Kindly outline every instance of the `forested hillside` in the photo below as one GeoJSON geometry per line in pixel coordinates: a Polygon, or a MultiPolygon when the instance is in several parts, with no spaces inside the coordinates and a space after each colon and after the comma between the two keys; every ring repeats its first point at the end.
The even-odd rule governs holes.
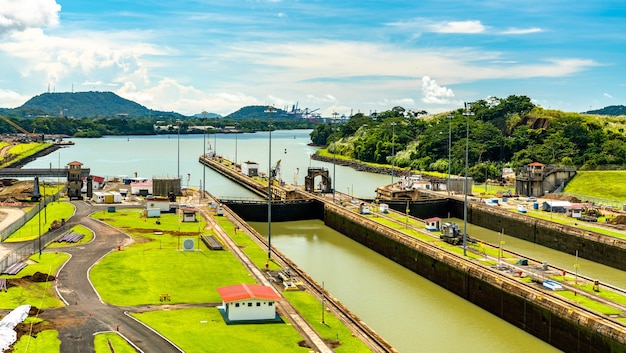
{"type": "Polygon", "coordinates": [[[589,169],[610,165],[626,165],[626,117],[617,118],[549,110],[535,106],[527,96],[510,96],[504,99],[494,98],[472,102],[470,110],[460,109],[448,113],[425,117],[408,115],[403,107],[397,107],[373,116],[358,114],[344,124],[322,124],[310,134],[314,143],[330,145],[329,150],[361,161],[391,164],[395,154],[393,164],[399,168],[409,167],[418,170],[448,172],[448,143],[450,143],[451,174],[462,174],[465,169],[465,154],[467,141],[470,174],[478,181],[499,177],[501,168],[505,166],[517,167],[535,161],[550,164],[574,165],[589,169]],[[465,139],[469,122],[469,139],[465,139]]]}

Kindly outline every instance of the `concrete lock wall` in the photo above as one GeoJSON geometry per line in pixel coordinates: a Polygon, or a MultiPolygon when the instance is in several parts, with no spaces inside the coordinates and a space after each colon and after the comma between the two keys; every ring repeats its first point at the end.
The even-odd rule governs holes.
{"type": "Polygon", "coordinates": [[[405,267],[554,346],[568,352],[626,352],[626,333],[615,323],[548,296],[544,296],[542,292],[485,268],[480,267],[460,257],[448,253],[432,245],[415,240],[409,240],[396,236],[392,230],[344,209],[329,204],[324,207],[324,220],[327,225],[405,267]]]}
{"type": "MultiPolygon", "coordinates": [[[[468,210],[468,222],[495,231],[500,231],[504,228],[505,234],[570,254],[575,254],[578,250],[578,255],[583,258],[622,270],[626,270],[626,240],[606,236],[601,234],[580,229],[574,226],[562,225],[512,212],[478,204],[470,203],[468,210]]],[[[450,200],[450,208],[454,216],[462,218],[463,210],[463,202],[456,200],[450,200]]]]}

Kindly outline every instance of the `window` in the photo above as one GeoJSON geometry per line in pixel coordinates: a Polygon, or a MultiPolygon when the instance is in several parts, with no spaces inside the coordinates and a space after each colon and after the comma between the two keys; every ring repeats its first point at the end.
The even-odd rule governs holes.
{"type": "Polygon", "coordinates": [[[252,306],[252,302],[249,302],[248,305],[248,307],[251,307],[252,306]]]}
{"type": "Polygon", "coordinates": [[[273,306],[273,302],[268,302],[268,306],[273,306]]]}
{"type": "Polygon", "coordinates": [[[260,307],[261,305],[260,301],[259,303],[258,301],[256,304],[257,307],[260,307]]]}
{"type": "Polygon", "coordinates": [[[239,307],[240,303],[235,303],[235,307],[239,307]]]}

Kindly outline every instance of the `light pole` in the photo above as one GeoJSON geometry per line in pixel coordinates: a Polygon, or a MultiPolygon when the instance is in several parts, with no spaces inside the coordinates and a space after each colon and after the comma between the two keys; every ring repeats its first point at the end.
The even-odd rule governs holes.
{"type": "Polygon", "coordinates": [[[449,133],[448,154],[448,170],[447,191],[449,197],[451,194],[450,190],[451,184],[450,186],[451,176],[451,122],[453,117],[450,113],[447,117],[449,122],[449,133]]]}
{"type": "Polygon", "coordinates": [[[235,166],[235,170],[237,166],[237,152],[238,138],[237,123],[235,123],[235,160],[234,162],[235,166]]]}
{"type": "Polygon", "coordinates": [[[468,185],[468,166],[469,134],[469,130],[470,116],[475,114],[471,110],[471,104],[466,102],[465,105],[465,109],[463,115],[467,116],[466,129],[466,138],[465,161],[465,169],[464,192],[464,223],[463,246],[463,253],[466,257],[467,239],[467,224],[468,202],[468,192],[469,194],[468,185]]]}
{"type": "MultiPolygon", "coordinates": [[[[202,189],[202,193],[200,198],[202,201],[205,191],[206,193],[206,165],[203,164],[203,174],[202,189]]],[[[205,125],[203,132],[203,158],[206,159],[206,127],[205,125]]]]}
{"type": "Polygon", "coordinates": [[[331,125],[333,132],[333,180],[331,184],[332,188],[333,204],[335,203],[335,199],[336,179],[336,175],[335,171],[336,167],[336,142],[335,127],[335,123],[336,117],[338,114],[337,112],[333,112],[333,120],[331,124],[331,125]]]}
{"type": "Polygon", "coordinates": [[[272,179],[271,151],[271,144],[272,122],[272,113],[274,109],[272,105],[265,111],[269,113],[269,137],[268,160],[268,196],[267,194],[268,202],[268,256],[268,260],[266,264],[266,268],[269,269],[269,261],[271,258],[271,217],[272,195],[271,191],[272,179]]]}
{"type": "Polygon", "coordinates": [[[392,129],[392,160],[391,179],[392,188],[393,186],[394,180],[394,176],[395,156],[395,129],[396,123],[394,122],[391,123],[392,129]]]}
{"type": "Polygon", "coordinates": [[[180,178],[180,126],[181,122],[180,119],[178,119],[176,120],[177,124],[177,178],[180,178]]]}

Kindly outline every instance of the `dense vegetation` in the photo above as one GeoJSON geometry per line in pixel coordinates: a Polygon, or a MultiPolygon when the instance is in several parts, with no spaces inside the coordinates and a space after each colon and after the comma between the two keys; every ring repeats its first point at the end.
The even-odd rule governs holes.
{"type": "Polygon", "coordinates": [[[550,164],[574,165],[592,169],[601,166],[626,164],[626,117],[603,117],[549,110],[535,106],[527,96],[510,96],[504,99],[494,98],[472,102],[470,110],[460,109],[449,113],[426,117],[408,115],[403,107],[399,107],[371,116],[358,114],[345,123],[319,125],[310,135],[314,143],[329,145],[330,151],[366,162],[383,163],[393,163],[400,168],[408,167],[419,170],[448,172],[448,145],[451,140],[451,174],[461,174],[465,169],[465,153],[467,140],[470,176],[480,182],[487,178],[499,178],[502,167],[509,166],[515,168],[534,161],[550,164]],[[469,121],[469,139],[465,138],[469,121]]]}

